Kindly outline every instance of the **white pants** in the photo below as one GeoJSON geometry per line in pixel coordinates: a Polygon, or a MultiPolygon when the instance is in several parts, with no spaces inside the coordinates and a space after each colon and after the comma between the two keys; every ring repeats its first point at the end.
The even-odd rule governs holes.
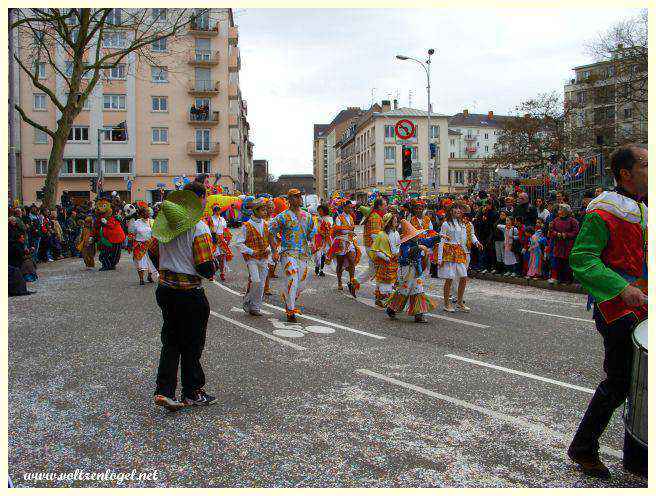
{"type": "Polygon", "coordinates": [[[268,259],[260,260],[251,259],[246,263],[250,278],[250,288],[248,292],[244,297],[243,305],[252,310],[260,310],[262,302],[265,283],[268,273],[268,259]]]}
{"type": "Polygon", "coordinates": [[[300,260],[294,257],[288,256],[282,256],[281,261],[286,281],[283,289],[282,296],[284,302],[287,310],[291,311],[296,309],[297,301],[309,278],[309,275],[306,260],[300,260]]]}
{"type": "Polygon", "coordinates": [[[145,253],[142,258],[138,261],[134,261],[135,266],[138,271],[146,271],[154,275],[158,274],[158,272],[151,260],[148,254],[149,253],[145,253]]]}

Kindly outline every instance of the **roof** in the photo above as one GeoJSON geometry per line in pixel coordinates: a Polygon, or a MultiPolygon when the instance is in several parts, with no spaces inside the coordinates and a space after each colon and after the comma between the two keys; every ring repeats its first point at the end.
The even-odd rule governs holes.
{"type": "Polygon", "coordinates": [[[617,61],[610,61],[606,60],[608,61],[601,61],[593,63],[580,66],[575,66],[577,67],[572,68],[572,70],[577,70],[590,68],[609,65],[617,61]]]}
{"type": "Polygon", "coordinates": [[[314,124],[314,138],[315,140],[319,138],[324,136],[325,131],[329,126],[329,124],[314,124]]]}
{"type": "MultiPolygon", "coordinates": [[[[396,117],[400,116],[413,117],[428,117],[428,111],[405,107],[401,107],[397,109],[392,109],[386,112],[377,112],[375,115],[385,117],[396,117]]],[[[444,114],[439,114],[431,112],[430,117],[450,117],[444,114]]]]}
{"type": "Polygon", "coordinates": [[[500,127],[507,121],[516,118],[511,116],[494,115],[490,120],[487,114],[474,114],[470,113],[466,116],[462,112],[449,117],[448,122],[449,126],[474,126],[479,127],[483,126],[488,127],[500,127]]]}
{"type": "Polygon", "coordinates": [[[332,128],[344,121],[352,118],[362,113],[362,110],[358,107],[349,107],[340,111],[326,128],[324,131],[329,133],[332,128]]]}
{"type": "Polygon", "coordinates": [[[278,176],[278,180],[283,179],[283,180],[296,179],[314,179],[314,175],[312,174],[286,174],[278,176]]]}
{"type": "Polygon", "coordinates": [[[458,131],[450,129],[448,129],[448,134],[451,135],[461,135],[462,133],[458,131]]]}

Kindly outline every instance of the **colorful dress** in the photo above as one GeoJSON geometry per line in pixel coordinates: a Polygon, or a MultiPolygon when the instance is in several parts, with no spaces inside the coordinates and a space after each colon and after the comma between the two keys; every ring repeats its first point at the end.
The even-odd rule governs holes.
{"type": "Polygon", "coordinates": [[[396,230],[392,230],[389,234],[384,231],[380,231],[373,240],[371,247],[368,253],[369,258],[372,262],[375,268],[375,278],[376,284],[375,295],[377,301],[381,300],[389,295],[393,290],[393,287],[397,280],[398,276],[400,241],[400,235],[396,230]]]}
{"type": "Polygon", "coordinates": [[[440,230],[441,240],[438,246],[438,254],[437,258],[438,268],[438,277],[442,279],[457,279],[467,277],[467,270],[469,262],[469,252],[473,243],[478,242],[472,228],[465,224],[455,219],[451,222],[445,221],[442,225],[440,230]]]}
{"type": "Polygon", "coordinates": [[[269,231],[267,222],[260,218],[256,219],[252,216],[249,220],[243,223],[240,231],[235,240],[235,245],[239,251],[243,256],[249,275],[249,281],[248,290],[244,296],[243,305],[245,311],[253,310],[259,311],[261,307],[264,290],[269,268],[268,264],[269,258],[269,231]]]}
{"type": "Polygon", "coordinates": [[[134,239],[132,247],[133,260],[138,271],[146,271],[152,274],[156,274],[157,270],[153,264],[148,254],[154,239],[152,236],[152,219],[145,220],[140,218],[130,223],[129,232],[134,235],[134,239]]]}
{"type": "Polygon", "coordinates": [[[337,256],[344,256],[349,253],[353,253],[355,257],[355,264],[357,265],[360,259],[361,252],[355,240],[354,227],[354,220],[352,216],[342,212],[336,219],[332,230],[333,242],[326,258],[330,261],[337,256]]]}
{"type": "Polygon", "coordinates": [[[315,257],[315,264],[320,265],[323,256],[327,254],[332,242],[332,238],[331,234],[333,223],[333,219],[329,216],[324,216],[319,219],[318,223],[317,232],[314,238],[315,250],[316,248],[315,257]]]}
{"type": "Polygon", "coordinates": [[[527,271],[527,277],[538,277],[542,275],[543,246],[546,244],[546,239],[541,230],[538,230],[530,237],[528,251],[529,255],[527,271]]]}
{"type": "Polygon", "coordinates": [[[504,254],[503,259],[504,265],[509,266],[514,266],[517,262],[515,254],[513,250],[513,242],[518,239],[518,231],[516,227],[507,228],[504,224],[500,224],[496,226],[504,233],[504,254]]]}

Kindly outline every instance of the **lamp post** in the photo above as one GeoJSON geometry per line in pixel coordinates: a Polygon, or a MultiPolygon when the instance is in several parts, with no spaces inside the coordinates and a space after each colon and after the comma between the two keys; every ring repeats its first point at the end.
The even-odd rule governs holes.
{"type": "MultiPolygon", "coordinates": [[[[430,122],[431,112],[430,85],[430,71],[431,57],[435,52],[433,48],[427,50],[428,56],[427,61],[423,62],[415,58],[402,55],[396,55],[396,58],[400,60],[411,60],[420,64],[426,73],[427,79],[427,106],[428,110],[427,119],[427,129],[428,127],[427,135],[428,139],[427,144],[427,164],[431,166],[431,152],[430,148],[431,142],[431,126],[430,122]]],[[[436,168],[433,163],[433,183],[435,186],[436,191],[439,186],[436,172],[436,168]]]]}

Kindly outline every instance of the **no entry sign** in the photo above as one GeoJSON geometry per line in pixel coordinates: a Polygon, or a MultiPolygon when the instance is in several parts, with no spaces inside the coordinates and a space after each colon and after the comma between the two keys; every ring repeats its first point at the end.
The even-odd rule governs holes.
{"type": "Polygon", "coordinates": [[[411,138],[415,135],[416,129],[414,124],[410,120],[406,119],[400,119],[395,125],[395,133],[398,138],[402,140],[407,140],[411,138]]]}

